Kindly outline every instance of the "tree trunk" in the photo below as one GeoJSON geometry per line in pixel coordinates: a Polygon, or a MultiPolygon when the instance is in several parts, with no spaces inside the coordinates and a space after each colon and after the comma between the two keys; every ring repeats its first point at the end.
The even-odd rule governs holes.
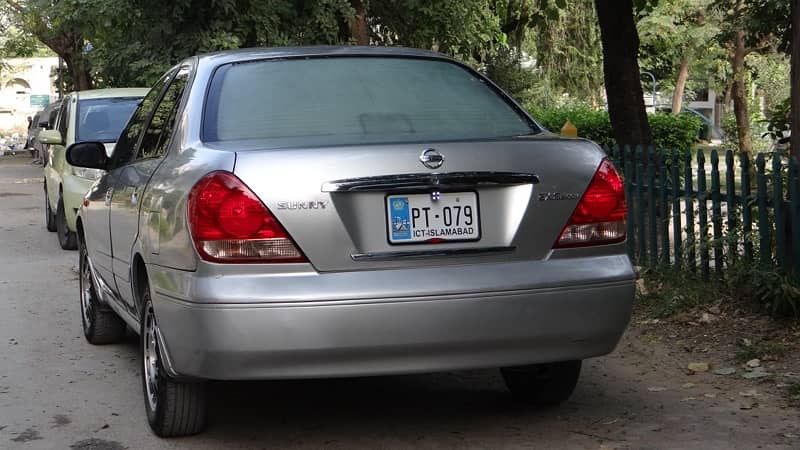
{"type": "Polygon", "coordinates": [[[60,55],[64,60],[71,75],[73,85],[71,90],[79,91],[82,90],[87,90],[92,88],[92,79],[87,67],[87,63],[82,55],[77,55],[70,53],[61,55],[60,55]]]}
{"type": "Polygon", "coordinates": [[[357,45],[365,46],[370,44],[369,25],[368,27],[366,8],[362,0],[351,0],[351,4],[355,11],[355,16],[350,21],[350,25],[351,39],[353,39],[357,45]]]}
{"type": "Polygon", "coordinates": [[[603,48],[603,58],[604,76],[609,114],[614,136],[619,145],[652,145],[652,136],[645,109],[638,62],[639,39],[634,20],[632,0],[595,0],[603,48]]]}
{"type": "Polygon", "coordinates": [[[682,107],[683,97],[687,80],[689,75],[689,60],[686,56],[681,62],[672,99],[672,114],[675,115],[680,114],[682,107]]]}
{"type": "Polygon", "coordinates": [[[792,14],[791,75],[791,154],[800,160],[800,0],[792,0],[792,14]]]}
{"type": "Polygon", "coordinates": [[[745,45],[745,34],[744,30],[739,30],[735,33],[733,61],[732,59],[733,79],[731,94],[734,105],[734,114],[736,119],[737,129],[737,136],[740,153],[749,155],[752,150],[752,145],[750,131],[750,124],[747,97],[745,82],[745,69],[744,64],[748,51],[745,45]]]}

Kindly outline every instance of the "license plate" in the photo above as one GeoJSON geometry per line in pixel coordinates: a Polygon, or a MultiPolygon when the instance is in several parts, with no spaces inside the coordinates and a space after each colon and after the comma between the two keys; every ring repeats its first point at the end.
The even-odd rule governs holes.
{"type": "Polygon", "coordinates": [[[389,242],[393,244],[410,243],[431,243],[476,240],[480,238],[480,223],[477,196],[476,192],[441,193],[436,192],[427,194],[391,195],[386,197],[387,222],[389,242]]]}

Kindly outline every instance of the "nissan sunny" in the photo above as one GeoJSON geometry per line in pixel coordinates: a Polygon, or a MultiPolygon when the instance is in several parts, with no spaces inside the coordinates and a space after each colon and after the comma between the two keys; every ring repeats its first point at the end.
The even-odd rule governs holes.
{"type": "Polygon", "coordinates": [[[586,140],[563,138],[549,133],[492,82],[469,67],[437,53],[405,49],[316,47],[238,50],[190,58],[168,71],[143,98],[109,156],[102,142],[75,143],[66,151],[72,166],[103,171],[82,202],[76,218],[83,331],[89,343],[106,344],[121,341],[128,325],[141,335],[143,401],[150,426],[159,437],[197,433],[206,426],[206,381],[291,379],[401,374],[497,367],[515,399],[533,405],[553,405],[568,399],[578,381],[582,360],[612,352],[627,325],[634,296],[634,272],[625,251],[626,205],[621,177],[598,146],[586,140]]]}

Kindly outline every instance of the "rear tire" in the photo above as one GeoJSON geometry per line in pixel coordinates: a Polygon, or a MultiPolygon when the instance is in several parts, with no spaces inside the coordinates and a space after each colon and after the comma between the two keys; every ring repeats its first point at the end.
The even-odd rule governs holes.
{"type": "Polygon", "coordinates": [[[47,187],[45,185],[45,207],[46,223],[46,227],[47,231],[52,232],[57,231],[56,222],[56,215],[54,214],[50,205],[49,196],[47,191],[47,187]]]}
{"type": "Polygon", "coordinates": [[[73,250],[77,249],[77,238],[76,233],[69,230],[66,220],[64,203],[63,202],[63,198],[59,198],[56,214],[56,225],[59,242],[62,249],[67,250],[73,250]]]}
{"type": "Polygon", "coordinates": [[[515,399],[523,403],[538,406],[554,406],[564,402],[571,396],[579,378],[581,367],[581,360],[505,368],[501,370],[505,383],[515,399]]]}
{"type": "Polygon", "coordinates": [[[158,328],[149,290],[146,286],[142,296],[141,338],[142,360],[142,381],[145,405],[148,421],[153,432],[159,437],[174,437],[195,434],[203,430],[206,424],[206,391],[204,382],[180,382],[170,378],[162,366],[158,337],[158,328]]]}
{"type": "Polygon", "coordinates": [[[82,236],[79,247],[79,280],[81,307],[82,322],[85,339],[92,344],[97,345],[116,343],[124,339],[127,327],[125,322],[114,312],[100,302],[88,260],[88,252],[82,236]]]}

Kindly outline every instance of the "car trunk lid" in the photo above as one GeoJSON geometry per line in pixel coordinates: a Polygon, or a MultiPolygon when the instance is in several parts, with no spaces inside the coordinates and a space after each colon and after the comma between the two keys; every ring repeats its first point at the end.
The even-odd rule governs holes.
{"type": "Polygon", "coordinates": [[[540,260],[547,257],[604,156],[597,146],[582,140],[570,140],[545,135],[502,140],[368,145],[294,149],[260,149],[252,143],[232,144],[237,153],[235,173],[262,201],[282,224],[314,267],[320,271],[346,271],[522,260],[540,260]]]}

